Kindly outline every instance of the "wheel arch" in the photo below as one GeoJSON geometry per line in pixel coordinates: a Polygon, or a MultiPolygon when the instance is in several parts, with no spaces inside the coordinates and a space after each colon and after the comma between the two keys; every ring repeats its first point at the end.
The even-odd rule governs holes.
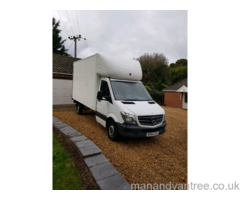
{"type": "Polygon", "coordinates": [[[110,113],[111,114],[108,114],[106,122],[106,126],[107,128],[107,123],[111,120],[115,121],[113,122],[118,122],[118,120],[116,116],[114,114],[110,113]]]}

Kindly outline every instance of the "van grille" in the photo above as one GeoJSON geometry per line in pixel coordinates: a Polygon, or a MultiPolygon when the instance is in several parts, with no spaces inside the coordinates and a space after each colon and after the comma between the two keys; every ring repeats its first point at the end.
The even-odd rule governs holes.
{"type": "Polygon", "coordinates": [[[163,115],[153,115],[149,116],[138,116],[139,123],[142,125],[150,126],[154,126],[158,124],[161,124],[163,119],[163,115]]]}

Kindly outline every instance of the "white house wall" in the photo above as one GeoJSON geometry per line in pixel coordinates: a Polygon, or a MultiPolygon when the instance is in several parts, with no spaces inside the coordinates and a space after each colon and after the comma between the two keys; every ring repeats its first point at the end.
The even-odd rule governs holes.
{"type": "Polygon", "coordinates": [[[62,105],[73,104],[73,102],[71,98],[72,92],[72,80],[58,79],[53,79],[53,105],[62,105]]]}

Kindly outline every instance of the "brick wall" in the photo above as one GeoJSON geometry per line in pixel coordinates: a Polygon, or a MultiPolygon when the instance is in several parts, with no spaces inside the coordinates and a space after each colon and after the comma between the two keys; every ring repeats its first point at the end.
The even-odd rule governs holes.
{"type": "Polygon", "coordinates": [[[53,73],[53,78],[65,79],[69,79],[72,80],[73,78],[73,76],[71,75],[61,74],[53,73]]]}
{"type": "Polygon", "coordinates": [[[183,95],[182,93],[174,92],[166,92],[168,91],[164,92],[164,105],[171,107],[182,108],[183,100],[183,95]],[[180,98],[180,93],[181,95],[181,101],[180,98]]]}

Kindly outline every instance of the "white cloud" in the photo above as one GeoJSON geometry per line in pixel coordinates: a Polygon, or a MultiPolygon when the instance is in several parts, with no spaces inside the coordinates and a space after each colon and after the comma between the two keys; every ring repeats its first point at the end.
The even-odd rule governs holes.
{"type": "MultiPolygon", "coordinates": [[[[95,53],[100,53],[120,55],[124,54],[135,58],[147,53],[151,54],[155,52],[162,53],[168,58],[170,63],[182,58],[187,58],[187,11],[77,11],[79,26],[77,22],[76,11],[67,11],[69,16],[69,20],[68,19],[66,11],[59,11],[61,17],[69,35],[73,34],[78,35],[79,33],[78,29],[80,29],[80,34],[87,39],[86,42],[78,42],[77,49],[77,57],[83,58],[91,55],[95,53]],[[113,53],[113,50],[120,52],[122,54],[113,53]],[[70,25],[69,21],[70,19],[71,25],[70,25]]],[[[61,21],[60,29],[62,30],[61,35],[65,40],[68,37],[61,21]]],[[[70,47],[72,41],[68,39],[65,43],[66,48],[70,47]]],[[[68,52],[74,57],[74,44],[68,52]]],[[[57,11],[53,11],[53,17],[60,19],[57,11]]]]}

